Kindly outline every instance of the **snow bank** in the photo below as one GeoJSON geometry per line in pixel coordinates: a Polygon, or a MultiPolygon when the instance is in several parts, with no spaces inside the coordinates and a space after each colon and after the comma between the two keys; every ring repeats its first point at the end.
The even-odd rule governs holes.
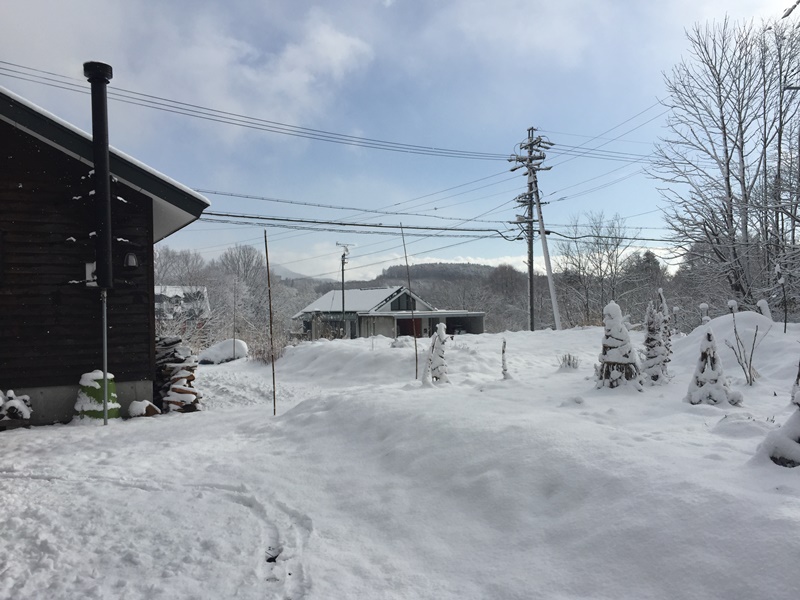
{"type": "Polygon", "coordinates": [[[229,339],[213,345],[203,351],[199,355],[200,364],[218,364],[228,362],[236,359],[248,357],[248,349],[247,345],[243,340],[237,339],[229,339]]]}
{"type": "MultiPolygon", "coordinates": [[[[800,327],[792,325],[787,335],[771,330],[755,355],[762,377],[746,392],[747,407],[688,405],[682,401],[698,357],[700,332],[673,341],[672,380],[664,387],[594,389],[593,371],[603,328],[459,336],[447,349],[449,385],[428,389],[415,379],[413,347],[392,348],[389,338],[300,343],[277,361],[278,417],[272,416],[271,369],[249,360],[199,368],[209,410],[187,418],[133,419],[112,428],[53,427],[3,433],[4,459],[0,469],[0,532],[0,597],[30,600],[43,597],[66,598],[356,598],[467,600],[510,598],[664,600],[678,598],[795,600],[800,583],[795,560],[800,553],[800,472],[757,457],[755,449],[786,423],[795,432],[788,392],[796,373],[800,327]],[[577,370],[559,371],[558,357],[568,353],[580,359],[577,370]],[[508,381],[502,378],[502,338],[507,340],[508,381]]],[[[737,367],[720,343],[720,359],[729,373],[737,367]]],[[[726,321],[712,322],[718,341],[726,335],[726,321]]],[[[751,315],[736,313],[740,334],[751,315]]],[[[641,348],[643,333],[633,332],[631,342],[641,348]]]]}

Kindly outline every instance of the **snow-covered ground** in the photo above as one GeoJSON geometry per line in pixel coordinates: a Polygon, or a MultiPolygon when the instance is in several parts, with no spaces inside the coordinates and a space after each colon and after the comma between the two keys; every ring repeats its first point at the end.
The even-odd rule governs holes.
{"type": "MultiPolygon", "coordinates": [[[[603,335],[601,328],[459,336],[445,346],[450,385],[425,387],[415,380],[413,345],[382,338],[300,344],[278,361],[278,417],[272,416],[271,369],[247,360],[198,368],[196,385],[205,393],[206,412],[135,419],[102,427],[72,425],[0,432],[0,598],[228,599],[581,599],[796,599],[800,593],[800,469],[781,468],[755,453],[760,442],[794,412],[789,396],[800,356],[800,326],[776,324],[756,351],[755,365],[761,376],[753,387],[743,387],[743,374],[723,340],[732,338],[730,316],[712,321],[723,366],[744,398],[742,406],[693,406],[683,401],[698,357],[702,330],[673,341],[672,381],[663,387],[596,389],[592,378],[603,335]],[[569,352],[581,359],[578,370],[559,370],[559,357],[569,352]],[[500,350],[506,337],[510,379],[502,379],[500,350]]],[[[765,330],[765,318],[739,313],[739,331],[765,330]]],[[[643,334],[632,334],[633,342],[641,347],[643,334]]]]}

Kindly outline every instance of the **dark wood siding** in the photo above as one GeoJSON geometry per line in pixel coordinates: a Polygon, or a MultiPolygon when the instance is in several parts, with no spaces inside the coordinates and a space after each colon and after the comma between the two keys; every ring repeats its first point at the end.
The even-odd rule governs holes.
{"type": "MultiPolygon", "coordinates": [[[[0,227],[2,242],[0,264],[0,389],[77,384],[81,374],[102,367],[102,318],[99,289],[85,286],[85,264],[94,260],[94,242],[90,234],[96,229],[90,167],[0,120],[0,227]]],[[[112,204],[115,288],[108,291],[109,369],[119,381],[152,379],[154,373],[152,247],[152,199],[119,183],[115,189],[112,204]],[[134,271],[123,271],[123,258],[130,251],[140,259],[140,267],[134,271]]]]}

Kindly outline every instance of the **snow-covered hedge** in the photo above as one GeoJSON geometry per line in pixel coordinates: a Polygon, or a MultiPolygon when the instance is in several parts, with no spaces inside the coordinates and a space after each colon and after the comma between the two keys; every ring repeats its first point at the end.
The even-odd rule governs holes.
{"type": "Polygon", "coordinates": [[[242,339],[228,339],[211,346],[200,353],[199,358],[201,364],[220,364],[248,356],[248,346],[242,339]]]}

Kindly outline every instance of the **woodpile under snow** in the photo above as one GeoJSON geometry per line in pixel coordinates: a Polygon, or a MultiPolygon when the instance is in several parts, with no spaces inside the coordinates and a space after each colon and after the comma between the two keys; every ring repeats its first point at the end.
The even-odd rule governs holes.
{"type": "Polygon", "coordinates": [[[197,356],[193,354],[190,348],[182,344],[182,339],[178,337],[169,337],[156,339],[156,393],[155,404],[164,412],[174,411],[183,412],[193,412],[201,409],[200,400],[203,396],[194,386],[195,372],[199,363],[197,356]]]}
{"type": "MultiPolygon", "coordinates": [[[[25,423],[30,420],[32,410],[29,396],[25,395],[16,395],[13,390],[8,390],[5,396],[0,391],[0,421],[15,421],[25,423]]],[[[9,428],[9,424],[2,424],[0,430],[9,428]]]]}

